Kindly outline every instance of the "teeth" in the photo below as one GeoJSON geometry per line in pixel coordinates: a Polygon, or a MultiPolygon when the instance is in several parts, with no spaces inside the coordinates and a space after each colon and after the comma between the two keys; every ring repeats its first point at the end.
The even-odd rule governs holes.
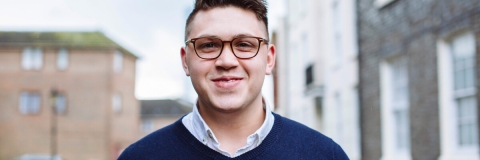
{"type": "Polygon", "coordinates": [[[216,81],[223,82],[228,82],[226,83],[232,82],[234,82],[240,79],[227,79],[229,80],[225,79],[221,79],[223,80],[218,80],[216,81]]]}

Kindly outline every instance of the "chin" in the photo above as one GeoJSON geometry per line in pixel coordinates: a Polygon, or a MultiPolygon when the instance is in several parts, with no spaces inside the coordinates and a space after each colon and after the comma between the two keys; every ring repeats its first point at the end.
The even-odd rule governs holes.
{"type": "Polygon", "coordinates": [[[243,104],[239,102],[239,98],[235,98],[237,99],[230,99],[232,100],[227,99],[223,99],[219,101],[213,102],[213,106],[212,106],[214,110],[221,112],[229,113],[237,111],[243,108],[243,104]]]}
{"type": "Polygon", "coordinates": [[[205,111],[212,112],[233,112],[239,109],[241,105],[242,104],[239,104],[241,97],[236,94],[228,94],[216,92],[211,92],[208,94],[203,94],[206,96],[200,96],[200,93],[198,99],[198,104],[196,105],[201,105],[198,107],[201,107],[205,109],[205,111]]]}

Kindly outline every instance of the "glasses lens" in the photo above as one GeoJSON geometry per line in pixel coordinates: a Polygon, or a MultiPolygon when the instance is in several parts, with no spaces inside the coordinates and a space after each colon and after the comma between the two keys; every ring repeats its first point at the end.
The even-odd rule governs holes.
{"type": "Polygon", "coordinates": [[[201,38],[196,40],[195,43],[195,49],[199,57],[200,56],[202,58],[214,58],[218,56],[222,48],[223,43],[222,42],[220,39],[215,38],[211,38],[205,37],[206,38],[201,38]]]}
{"type": "Polygon", "coordinates": [[[246,37],[242,37],[244,38],[236,38],[231,44],[233,49],[236,56],[240,58],[250,58],[256,55],[258,51],[259,47],[259,40],[256,38],[246,37]]]}

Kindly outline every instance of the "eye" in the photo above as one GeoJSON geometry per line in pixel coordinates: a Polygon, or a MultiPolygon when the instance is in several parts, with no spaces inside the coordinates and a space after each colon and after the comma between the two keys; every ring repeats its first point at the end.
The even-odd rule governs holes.
{"type": "Polygon", "coordinates": [[[209,43],[203,43],[199,45],[199,48],[204,49],[212,48],[219,47],[218,45],[212,42],[207,42],[209,43]]]}
{"type": "Polygon", "coordinates": [[[221,42],[213,41],[201,41],[197,44],[196,48],[199,50],[210,51],[220,49],[222,46],[221,42]]]}
{"type": "Polygon", "coordinates": [[[213,38],[200,38],[199,40],[198,38],[195,44],[197,54],[202,54],[200,55],[204,56],[207,54],[215,54],[221,50],[222,46],[223,45],[221,40],[213,38]]]}
{"type": "Polygon", "coordinates": [[[253,47],[254,45],[252,43],[248,42],[239,42],[234,45],[237,47],[253,47]]]}
{"type": "Polygon", "coordinates": [[[242,51],[247,51],[254,50],[258,48],[258,39],[250,37],[244,37],[242,38],[238,38],[236,39],[232,42],[232,46],[237,50],[242,51]]]}

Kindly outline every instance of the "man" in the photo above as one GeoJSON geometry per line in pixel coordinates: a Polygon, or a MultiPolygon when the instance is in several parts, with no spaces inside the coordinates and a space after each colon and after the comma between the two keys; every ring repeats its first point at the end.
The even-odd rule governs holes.
{"type": "Polygon", "coordinates": [[[197,0],[194,9],[187,20],[185,34],[186,42],[181,51],[182,64],[186,75],[191,77],[192,83],[198,95],[198,99],[192,113],[188,114],[173,124],[154,132],[128,147],[122,154],[119,159],[337,159],[342,160],[348,158],[340,146],[320,133],[303,125],[280,116],[271,112],[270,108],[263,99],[261,91],[265,75],[271,74],[275,61],[275,46],[269,44],[265,1],[261,0],[197,0]]]}

